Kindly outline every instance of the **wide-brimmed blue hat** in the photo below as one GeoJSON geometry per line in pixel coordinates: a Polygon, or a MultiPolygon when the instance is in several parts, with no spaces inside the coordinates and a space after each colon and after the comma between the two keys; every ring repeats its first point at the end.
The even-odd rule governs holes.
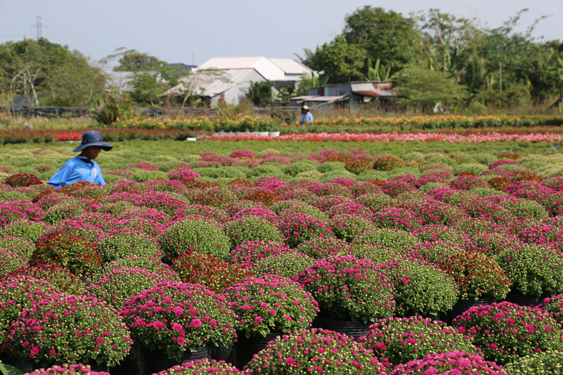
{"type": "Polygon", "coordinates": [[[102,150],[107,151],[112,150],[113,146],[107,143],[103,142],[101,134],[97,131],[88,131],[83,134],[82,138],[82,142],[80,146],[73,150],[73,152],[79,152],[90,146],[101,146],[102,150]]]}

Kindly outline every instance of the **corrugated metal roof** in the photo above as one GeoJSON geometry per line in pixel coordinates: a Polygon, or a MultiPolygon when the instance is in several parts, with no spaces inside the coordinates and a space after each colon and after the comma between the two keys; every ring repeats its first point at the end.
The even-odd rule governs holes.
{"type": "Polygon", "coordinates": [[[304,101],[311,102],[328,102],[341,100],[347,97],[347,95],[343,95],[341,96],[306,96],[294,97],[290,99],[293,100],[304,101]]]}
{"type": "Polygon", "coordinates": [[[217,58],[213,58],[200,65],[197,69],[235,69],[254,68],[263,76],[268,80],[273,81],[294,81],[300,79],[297,77],[306,72],[310,74],[314,71],[293,59],[270,59],[262,56],[260,57],[235,57],[229,58],[225,57],[217,58]]]}
{"type": "Polygon", "coordinates": [[[198,67],[198,69],[225,69],[248,68],[252,68],[261,60],[266,58],[262,56],[260,57],[225,57],[213,58],[207,61],[203,64],[198,67]]]}
{"type": "Polygon", "coordinates": [[[293,59],[268,59],[276,65],[282,69],[286,74],[295,74],[300,75],[304,73],[310,74],[314,71],[312,69],[293,59]]]}
{"type": "Polygon", "coordinates": [[[367,96],[380,97],[393,96],[394,94],[393,90],[383,90],[378,87],[375,83],[368,82],[364,83],[351,83],[351,91],[354,93],[367,96]]]}

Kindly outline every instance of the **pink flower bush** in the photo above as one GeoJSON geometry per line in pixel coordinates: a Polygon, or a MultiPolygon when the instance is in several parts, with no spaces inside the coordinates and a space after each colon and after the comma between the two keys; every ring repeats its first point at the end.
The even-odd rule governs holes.
{"type": "Polygon", "coordinates": [[[115,310],[107,304],[95,298],[71,295],[66,295],[61,293],[44,299],[36,303],[30,308],[22,311],[18,319],[12,323],[7,341],[3,343],[3,348],[20,360],[38,363],[76,363],[83,362],[109,366],[113,366],[119,363],[128,353],[132,342],[127,328],[115,310]]]}
{"type": "Polygon", "coordinates": [[[181,168],[177,168],[169,172],[167,176],[170,180],[188,181],[197,178],[201,177],[199,174],[188,169],[181,168]]]}
{"type": "Polygon", "coordinates": [[[445,353],[428,353],[425,358],[411,361],[405,364],[399,364],[389,375],[443,374],[492,375],[509,375],[507,371],[502,367],[492,362],[485,361],[480,355],[455,350],[445,353]]]}
{"type": "Polygon", "coordinates": [[[239,150],[232,152],[230,156],[232,158],[253,158],[256,156],[251,151],[245,150],[239,150]]]}
{"type": "Polygon", "coordinates": [[[310,293],[305,291],[301,285],[285,277],[274,275],[266,275],[261,277],[247,279],[225,290],[223,295],[237,316],[237,321],[236,325],[237,331],[243,331],[246,337],[259,336],[265,336],[271,332],[290,333],[308,328],[319,310],[317,303],[310,293]]]}
{"type": "Polygon", "coordinates": [[[76,364],[72,364],[54,365],[46,369],[45,368],[41,368],[32,372],[23,374],[24,375],[69,375],[73,374],[80,375],[109,375],[109,373],[101,371],[93,371],[89,365],[84,365],[81,363],[76,364]]]}
{"type": "Polygon", "coordinates": [[[250,269],[257,260],[273,255],[291,251],[286,245],[280,242],[265,240],[259,241],[244,241],[232,251],[230,255],[233,263],[241,265],[243,268],[250,269]]]}
{"type": "Polygon", "coordinates": [[[136,168],[145,170],[150,171],[158,171],[158,168],[157,168],[153,165],[147,162],[138,162],[127,165],[127,168],[136,168]]]}
{"type": "Polygon", "coordinates": [[[294,248],[300,244],[306,241],[317,238],[324,239],[334,237],[334,233],[328,223],[317,219],[311,216],[305,214],[295,213],[284,218],[279,222],[278,227],[285,238],[287,243],[290,248],[294,248]]]}
{"type": "Polygon", "coordinates": [[[390,318],[382,319],[371,325],[369,333],[358,341],[365,347],[372,349],[376,358],[384,363],[388,362],[394,366],[416,360],[425,359],[428,354],[443,354],[454,351],[463,351],[469,354],[479,354],[478,350],[471,343],[469,338],[457,332],[452,328],[441,322],[423,318],[418,315],[404,318],[390,318]]]}
{"type": "Polygon", "coordinates": [[[326,258],[338,255],[339,253],[343,253],[349,251],[350,246],[347,242],[337,238],[319,239],[318,238],[303,242],[297,246],[296,251],[304,254],[316,259],[326,258]]]}
{"type": "Polygon", "coordinates": [[[167,370],[162,371],[154,375],[175,375],[186,374],[194,375],[217,374],[239,374],[243,373],[232,365],[223,361],[203,359],[201,360],[192,361],[175,366],[167,370]]]}
{"type": "Polygon", "coordinates": [[[179,359],[185,351],[190,351],[205,345],[226,346],[236,338],[235,323],[235,314],[227,305],[225,298],[200,285],[176,282],[162,282],[144,291],[130,299],[119,312],[131,330],[133,340],[148,348],[164,350],[170,359],[179,359]]]}
{"type": "Polygon", "coordinates": [[[332,318],[364,322],[374,322],[378,319],[392,316],[395,310],[394,289],[391,282],[385,274],[379,271],[380,267],[366,259],[358,259],[349,255],[319,259],[313,266],[303,271],[299,279],[305,289],[311,293],[319,305],[322,315],[332,318]]]}
{"type": "Polygon", "coordinates": [[[385,208],[373,214],[372,221],[380,228],[404,230],[410,232],[421,226],[421,219],[412,211],[399,208],[385,208]]]}
{"type": "Polygon", "coordinates": [[[563,330],[559,324],[547,311],[521,306],[507,302],[502,302],[489,305],[475,306],[454,319],[453,325],[459,333],[472,336],[472,343],[482,350],[485,359],[494,361],[500,364],[505,364],[519,357],[540,351],[551,350],[559,351],[563,349],[563,330]]]}
{"type": "Polygon", "coordinates": [[[337,375],[352,374],[363,375],[386,374],[385,368],[373,355],[372,351],[355,342],[347,336],[331,331],[319,329],[309,329],[287,335],[283,335],[270,342],[265,349],[256,354],[244,369],[250,373],[273,375],[281,374],[296,375],[301,374],[308,369],[314,374],[333,374],[337,375]]]}
{"type": "Polygon", "coordinates": [[[449,185],[452,188],[458,190],[469,190],[477,188],[489,188],[488,184],[480,178],[468,175],[458,177],[452,181],[449,185]]]}

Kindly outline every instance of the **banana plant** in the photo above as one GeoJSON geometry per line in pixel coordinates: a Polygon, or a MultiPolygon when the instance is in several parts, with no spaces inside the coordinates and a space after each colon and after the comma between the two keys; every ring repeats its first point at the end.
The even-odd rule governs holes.
{"type": "Polygon", "coordinates": [[[384,82],[389,80],[390,76],[390,67],[386,68],[380,63],[380,59],[377,59],[375,64],[372,68],[372,62],[369,58],[367,63],[368,69],[368,75],[366,76],[360,73],[360,78],[366,81],[373,81],[384,82]]]}
{"type": "Polygon", "coordinates": [[[440,66],[441,64],[441,70],[445,73],[449,73],[459,81],[459,80],[456,68],[459,58],[459,48],[457,43],[451,53],[450,49],[447,45],[445,48],[443,54],[439,53],[435,47],[431,47],[429,50],[430,57],[428,59],[428,70],[435,70],[434,63],[435,59],[440,66]]]}

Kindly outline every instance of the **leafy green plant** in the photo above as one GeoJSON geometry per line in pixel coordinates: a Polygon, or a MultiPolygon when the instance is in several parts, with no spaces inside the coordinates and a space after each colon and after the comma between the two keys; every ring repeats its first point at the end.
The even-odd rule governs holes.
{"type": "Polygon", "coordinates": [[[125,120],[125,121],[134,119],[137,116],[134,112],[132,103],[127,97],[119,98],[108,94],[105,99],[99,102],[96,108],[91,111],[91,114],[94,120],[103,126],[108,126],[119,120],[125,120]]]}

